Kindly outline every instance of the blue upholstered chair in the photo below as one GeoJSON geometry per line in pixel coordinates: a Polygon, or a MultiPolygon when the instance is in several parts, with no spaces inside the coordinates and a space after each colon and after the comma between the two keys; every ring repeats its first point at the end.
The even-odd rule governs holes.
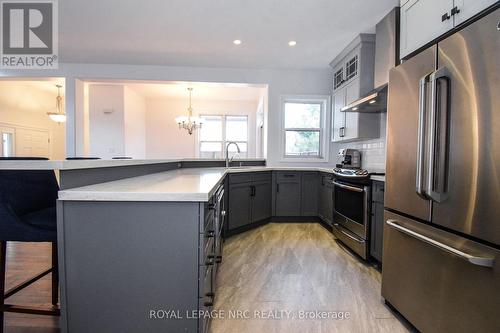
{"type": "MultiPolygon", "coordinates": [[[[54,172],[50,170],[0,170],[0,300],[0,332],[3,332],[3,312],[16,312],[47,315],[59,315],[59,309],[57,308],[58,298],[57,242],[56,203],[59,187],[54,172]],[[32,278],[6,291],[5,288],[6,245],[8,241],[31,242],[52,242],[52,267],[32,278]],[[54,307],[50,309],[30,308],[22,306],[5,304],[6,299],[51,272],[52,272],[52,303],[54,307]]],[[[0,158],[0,162],[7,160],[47,160],[43,158],[0,158]]]]}

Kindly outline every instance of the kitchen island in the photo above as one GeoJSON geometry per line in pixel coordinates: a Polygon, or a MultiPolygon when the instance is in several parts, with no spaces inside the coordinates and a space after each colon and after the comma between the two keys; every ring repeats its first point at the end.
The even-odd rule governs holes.
{"type": "MultiPolygon", "coordinates": [[[[128,332],[206,332],[210,320],[204,316],[212,309],[216,291],[217,270],[222,260],[223,232],[227,231],[226,215],[233,209],[233,222],[245,206],[244,199],[229,189],[238,188],[244,193],[249,188],[250,201],[267,209],[251,212],[250,227],[275,219],[294,219],[286,210],[294,207],[278,207],[277,185],[284,181],[292,186],[291,174],[298,175],[299,188],[305,191],[298,197],[300,218],[305,221],[324,221],[315,193],[331,203],[332,190],[320,191],[321,181],[326,175],[332,176],[332,169],[315,167],[266,167],[264,160],[253,160],[238,162],[234,168],[223,168],[223,161],[168,160],[136,163],[129,161],[81,161],[59,163],[61,182],[66,184],[59,193],[58,214],[59,269],[61,277],[61,328],[63,332],[111,331],[128,332]],[[269,191],[267,196],[258,196],[261,189],[269,191]],[[230,192],[232,205],[228,205],[227,197],[230,192]]],[[[48,167],[38,163],[34,168],[48,167]]],[[[291,192],[281,191],[288,198],[291,192]]]]}

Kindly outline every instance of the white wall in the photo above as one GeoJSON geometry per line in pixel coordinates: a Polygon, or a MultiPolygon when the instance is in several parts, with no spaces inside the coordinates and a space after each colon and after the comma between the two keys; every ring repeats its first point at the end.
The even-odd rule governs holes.
{"type": "MultiPolygon", "coordinates": [[[[198,132],[189,135],[186,130],[180,130],[176,122],[174,121],[175,117],[187,114],[187,99],[147,99],[146,134],[146,146],[147,158],[192,158],[197,156],[198,132]]],[[[248,157],[255,157],[255,130],[257,101],[197,100],[193,100],[193,108],[196,115],[214,114],[221,115],[248,115],[248,157]]]]}
{"type": "Polygon", "coordinates": [[[124,90],[122,86],[114,85],[90,85],[89,90],[89,138],[90,156],[98,157],[106,159],[109,159],[115,156],[121,156],[125,155],[124,127],[124,90]]]}
{"type": "Polygon", "coordinates": [[[124,88],[124,125],[125,131],[124,135],[125,145],[125,155],[133,158],[140,159],[146,158],[146,100],[140,95],[126,86],[124,88]]]}
{"type": "MultiPolygon", "coordinates": [[[[54,85],[53,91],[40,89],[30,85],[25,85],[11,81],[0,82],[0,126],[14,127],[21,133],[23,128],[48,131],[50,140],[49,149],[49,159],[63,159],[66,157],[65,152],[65,128],[65,124],[58,124],[51,120],[46,113],[50,111],[54,111],[55,105],[55,100],[57,92],[54,85]]],[[[49,85],[52,89],[52,83],[45,82],[44,85],[49,85]]]]}
{"type": "MultiPolygon", "coordinates": [[[[65,64],[61,63],[58,70],[33,70],[29,72],[29,76],[61,76],[66,77],[66,100],[68,117],[67,132],[68,154],[73,155],[82,154],[84,147],[83,138],[75,135],[83,126],[83,122],[75,122],[75,111],[76,79],[93,79],[144,80],[174,81],[211,82],[223,82],[257,84],[268,84],[268,105],[267,116],[268,122],[266,140],[266,145],[268,165],[310,165],[306,163],[279,162],[279,141],[281,133],[277,131],[279,127],[280,95],[329,95],[331,91],[331,69],[327,68],[320,70],[285,70],[214,68],[194,67],[152,66],[120,65],[96,64],[65,64]]],[[[0,70],[0,76],[12,76],[21,77],[27,75],[26,71],[16,70],[0,70]]],[[[332,160],[330,164],[335,164],[332,160]]]]}

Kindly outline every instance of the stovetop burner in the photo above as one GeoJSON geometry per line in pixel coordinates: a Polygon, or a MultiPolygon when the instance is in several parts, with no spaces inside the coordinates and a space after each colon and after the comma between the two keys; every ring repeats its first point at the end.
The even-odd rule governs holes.
{"type": "Polygon", "coordinates": [[[354,168],[350,169],[346,168],[340,168],[336,167],[335,169],[334,167],[333,173],[339,176],[351,178],[368,178],[369,174],[368,170],[363,169],[359,168],[354,168]]]}

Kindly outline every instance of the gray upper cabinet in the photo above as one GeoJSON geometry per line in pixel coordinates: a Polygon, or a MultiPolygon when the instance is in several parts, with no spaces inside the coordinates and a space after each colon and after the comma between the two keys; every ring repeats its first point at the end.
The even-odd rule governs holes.
{"type": "Polygon", "coordinates": [[[302,216],[318,216],[318,198],[319,190],[318,186],[319,182],[319,177],[317,172],[303,172],[301,176],[301,213],[302,216]]]}
{"type": "Polygon", "coordinates": [[[402,59],[407,57],[411,53],[424,46],[488,7],[494,4],[497,0],[442,0],[438,1],[432,0],[402,0],[400,14],[400,55],[402,59]]]}
{"type": "Polygon", "coordinates": [[[371,34],[361,34],[349,44],[330,64],[333,68],[332,122],[332,142],[346,142],[365,139],[378,138],[380,134],[380,115],[351,112],[340,112],[341,108],[351,103],[374,88],[374,67],[375,35],[371,34]]]}

